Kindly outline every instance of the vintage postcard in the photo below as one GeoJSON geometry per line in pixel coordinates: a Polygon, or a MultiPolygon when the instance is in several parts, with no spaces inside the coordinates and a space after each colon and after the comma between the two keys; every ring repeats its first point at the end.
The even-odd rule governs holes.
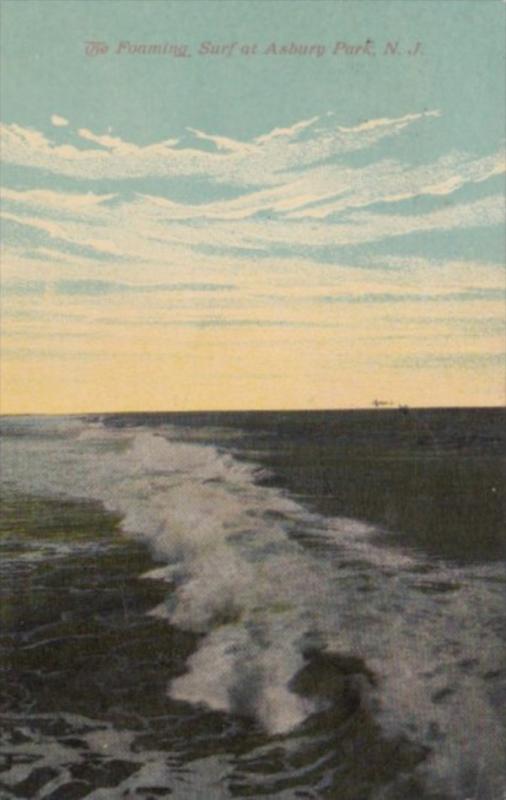
{"type": "Polygon", "coordinates": [[[501,0],[0,0],[2,140],[0,590],[0,800],[235,800],[506,800],[505,273],[506,3],[501,0]]]}

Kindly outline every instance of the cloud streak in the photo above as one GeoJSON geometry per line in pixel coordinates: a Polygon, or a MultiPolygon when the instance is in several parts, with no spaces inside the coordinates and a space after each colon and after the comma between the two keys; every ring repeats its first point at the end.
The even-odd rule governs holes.
{"type": "Polygon", "coordinates": [[[51,117],[51,122],[53,126],[58,127],[65,127],[69,125],[69,121],[65,118],[57,114],[53,114],[51,117]]]}
{"type": "Polygon", "coordinates": [[[110,133],[99,135],[83,127],[77,133],[65,130],[66,144],[53,144],[40,132],[7,125],[6,162],[24,166],[23,181],[2,191],[4,242],[3,268],[11,304],[48,303],[52,297],[64,298],[66,308],[86,308],[86,312],[110,301],[118,306],[118,321],[134,306],[146,321],[154,308],[165,309],[167,325],[189,324],[197,326],[217,312],[217,327],[240,326],[234,316],[240,308],[245,327],[263,308],[267,327],[290,325],[311,329],[336,325],[336,315],[358,313],[358,308],[427,306],[444,302],[446,307],[486,302],[489,308],[501,301],[502,282],[498,268],[449,259],[427,259],[431,235],[443,231],[456,238],[462,231],[503,225],[504,203],[496,178],[506,170],[500,151],[478,156],[454,151],[427,163],[409,163],[399,155],[386,157],[377,145],[384,139],[413,135],[418,124],[438,125],[438,111],[356,122],[351,128],[338,125],[335,116],[317,117],[276,129],[245,142],[191,128],[184,140],[170,139],[141,147],[110,133]],[[380,258],[373,249],[379,242],[394,247],[417,236],[417,256],[380,258]],[[170,176],[182,177],[183,193],[175,191],[170,176]],[[204,177],[213,191],[200,192],[204,177]],[[283,317],[287,307],[297,310],[293,317],[283,317]],[[181,318],[183,309],[194,316],[181,318]],[[420,253],[420,240],[428,246],[420,253]]]}
{"type": "Polygon", "coordinates": [[[284,181],[283,173],[299,170],[304,167],[371,147],[382,139],[397,135],[409,126],[424,119],[440,115],[436,110],[389,119],[372,120],[351,128],[344,128],[336,123],[334,115],[304,121],[287,128],[276,129],[249,142],[242,142],[222,136],[211,135],[189,128],[190,142],[184,142],[172,137],[143,147],[108,134],[100,135],[83,128],[78,131],[79,139],[96,146],[80,147],[75,144],[56,144],[41,133],[15,124],[1,126],[3,157],[6,163],[46,170],[59,175],[89,180],[137,178],[151,176],[170,178],[196,176],[204,176],[219,183],[248,186],[265,185],[276,185],[284,181]],[[202,142],[214,146],[214,150],[202,149],[202,142]]]}

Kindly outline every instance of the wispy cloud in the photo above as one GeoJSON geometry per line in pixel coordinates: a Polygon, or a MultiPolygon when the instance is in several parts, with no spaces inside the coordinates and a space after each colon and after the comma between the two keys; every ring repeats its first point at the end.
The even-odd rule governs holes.
{"type": "Polygon", "coordinates": [[[78,223],[63,220],[56,222],[48,218],[18,215],[7,212],[2,212],[2,219],[44,233],[55,245],[60,244],[81,247],[94,251],[98,254],[113,256],[126,255],[122,248],[111,238],[104,236],[103,228],[92,229],[89,225],[87,229],[78,223]]]}
{"type": "Polygon", "coordinates": [[[233,291],[236,287],[232,284],[186,282],[188,283],[129,283],[118,281],[114,281],[82,279],[61,279],[50,283],[42,281],[6,281],[3,285],[3,293],[18,295],[42,294],[49,292],[59,295],[76,296],[100,296],[129,293],[142,294],[174,292],[195,292],[200,293],[233,291]]]}
{"type": "Polygon", "coordinates": [[[192,141],[183,142],[176,138],[169,138],[143,147],[109,134],[98,134],[83,128],[78,131],[79,138],[99,146],[82,148],[74,144],[55,144],[40,133],[15,124],[2,125],[3,158],[8,163],[47,170],[52,173],[84,179],[103,179],[136,178],[144,176],[170,177],[200,175],[219,182],[249,186],[262,185],[277,185],[285,179],[282,173],[299,170],[312,164],[370,147],[385,137],[395,136],[411,125],[425,118],[437,116],[439,112],[431,111],[389,119],[371,120],[352,128],[345,128],[336,123],[334,115],[308,120],[283,129],[276,129],[249,142],[242,142],[188,128],[192,141]],[[214,145],[214,150],[202,149],[202,141],[214,145]]]}
{"type": "Polygon", "coordinates": [[[490,180],[506,171],[501,151],[480,157],[455,152],[428,163],[411,165],[396,159],[379,157],[374,146],[382,136],[394,136],[425,118],[435,124],[440,113],[435,111],[365,121],[348,128],[337,124],[334,116],[304,120],[289,127],[275,129],[246,143],[190,129],[194,144],[212,145],[212,151],[182,145],[174,139],[140,147],[111,134],[97,135],[85,128],[78,130],[79,137],[101,148],[80,149],[75,145],[53,145],[40,133],[16,125],[4,126],[6,162],[38,167],[66,176],[71,174],[81,187],[83,177],[138,177],[126,192],[119,181],[117,191],[57,191],[52,189],[3,189],[4,220],[16,227],[14,242],[37,235],[36,248],[70,251],[80,247],[82,255],[130,259],[146,262],[195,259],[195,253],[243,258],[257,252],[278,259],[282,253],[303,259],[325,260],[322,250],[354,246],[426,232],[447,231],[501,224],[504,211],[503,198],[495,193],[464,201],[462,191],[490,180]],[[170,182],[161,186],[159,195],[142,191],[146,175],[162,177],[169,175],[186,175],[186,186],[199,185],[201,176],[217,181],[212,200],[183,201],[170,198],[170,182]],[[430,196],[434,208],[421,214],[409,201],[430,196]],[[359,165],[347,162],[346,154],[358,149],[365,151],[359,165]],[[220,191],[220,182],[235,182],[237,191],[234,197],[220,191]],[[450,204],[446,198],[456,196],[450,204]]]}
{"type": "Polygon", "coordinates": [[[279,219],[241,219],[216,219],[211,227],[201,219],[198,224],[172,218],[165,203],[153,202],[152,198],[138,198],[113,208],[99,202],[83,203],[76,201],[79,217],[67,219],[63,214],[56,220],[44,214],[39,215],[3,212],[4,220],[45,233],[55,246],[58,242],[82,246],[106,254],[147,259],[161,257],[163,248],[185,248],[188,252],[210,246],[238,254],[255,250],[275,253],[276,248],[287,248],[294,253],[298,252],[318,258],[318,249],[356,245],[424,232],[501,224],[504,213],[503,199],[497,194],[470,203],[440,208],[424,214],[394,214],[353,211],[331,225],[324,221],[279,219]]]}
{"type": "Polygon", "coordinates": [[[170,139],[141,147],[110,133],[97,134],[86,128],[65,132],[68,144],[55,144],[38,132],[14,125],[4,126],[6,162],[23,165],[23,180],[1,192],[4,232],[3,270],[12,311],[54,315],[77,313],[117,326],[132,324],[150,326],[155,308],[161,325],[201,328],[305,328],[309,331],[346,324],[353,327],[365,308],[384,316],[386,308],[475,308],[484,302],[493,314],[501,302],[504,283],[498,266],[429,257],[431,235],[443,231],[455,237],[465,230],[503,225],[504,204],[496,179],[505,169],[500,151],[478,156],[455,151],[425,163],[407,161],[400,153],[387,157],[378,145],[383,138],[413,135],[418,124],[438,125],[438,111],[360,121],[350,128],[339,125],[334,115],[303,120],[244,142],[192,128],[184,140],[170,139]],[[428,245],[416,257],[378,256],[373,247],[380,242],[392,247],[414,236],[428,245]],[[169,176],[184,177],[184,194],[174,192],[169,176]],[[203,177],[212,190],[202,195],[203,177]]]}
{"type": "Polygon", "coordinates": [[[69,121],[65,118],[57,114],[53,114],[51,117],[51,122],[53,126],[58,127],[65,127],[69,125],[69,121]]]}
{"type": "Polygon", "coordinates": [[[54,210],[59,213],[74,214],[84,212],[110,200],[118,195],[112,194],[99,195],[91,192],[83,193],[71,192],[63,192],[48,190],[25,190],[19,191],[6,188],[0,188],[0,200],[10,202],[22,206],[36,208],[42,212],[54,210]]]}

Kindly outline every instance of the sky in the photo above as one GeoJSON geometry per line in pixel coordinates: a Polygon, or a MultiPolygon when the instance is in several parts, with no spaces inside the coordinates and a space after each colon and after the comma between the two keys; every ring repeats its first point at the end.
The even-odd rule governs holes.
{"type": "Polygon", "coordinates": [[[415,406],[496,406],[505,403],[505,274],[506,4],[499,0],[31,0],[2,0],[1,150],[2,302],[1,412],[5,413],[76,413],[96,411],[355,408],[370,406],[374,399],[415,406]]]}

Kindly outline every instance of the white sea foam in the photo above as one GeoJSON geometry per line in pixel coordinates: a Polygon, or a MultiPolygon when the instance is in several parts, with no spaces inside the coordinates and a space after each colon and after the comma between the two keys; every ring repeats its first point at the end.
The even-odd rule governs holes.
{"type": "Polygon", "coordinates": [[[227,758],[216,756],[193,761],[191,771],[164,750],[142,748],[141,753],[135,743],[135,734],[131,731],[119,731],[109,724],[77,715],[61,713],[57,715],[44,714],[25,717],[9,715],[4,718],[0,740],[0,750],[9,754],[2,776],[2,786],[0,793],[2,800],[21,796],[19,788],[34,772],[39,775],[46,770],[49,777],[35,796],[40,800],[49,800],[57,794],[63,797],[68,796],[68,785],[75,787],[72,769],[88,762],[96,766],[98,760],[105,773],[110,763],[122,762],[130,765],[132,772],[126,777],[117,776],[116,784],[92,790],[86,794],[87,800],[123,800],[127,798],[153,796],[148,787],[167,789],[175,800],[194,800],[197,796],[210,800],[224,800],[231,797],[223,780],[231,770],[227,758]],[[66,735],[83,743],[82,747],[70,746],[65,736],[56,737],[45,729],[52,724],[66,731],[66,735]]]}
{"type": "Polygon", "coordinates": [[[311,513],[279,490],[257,483],[263,473],[255,465],[244,463],[211,445],[177,440],[177,430],[117,429],[59,420],[56,440],[49,436],[51,421],[30,422],[28,436],[6,437],[3,480],[9,485],[36,494],[94,498],[122,517],[124,532],[145,540],[162,566],[143,577],[163,578],[170,586],[166,603],[152,611],[177,626],[203,634],[196,652],[189,659],[186,672],[167,688],[174,698],[216,709],[255,716],[271,734],[282,734],[303,722],[317,707],[317,700],[307,700],[290,690],[290,682],[304,662],[303,646],[308,636],[318,637],[329,649],[361,656],[380,678],[376,709],[387,733],[403,733],[434,749],[430,778],[441,791],[453,791],[458,798],[495,800],[503,789],[506,770],[505,723],[495,698],[505,689],[503,681],[483,677],[498,674],[506,659],[504,632],[496,621],[505,617],[505,585],[496,566],[466,568],[428,562],[377,542],[378,530],[355,520],[327,519],[311,513]],[[298,532],[314,537],[315,547],[304,547],[297,539],[298,532]]]}

